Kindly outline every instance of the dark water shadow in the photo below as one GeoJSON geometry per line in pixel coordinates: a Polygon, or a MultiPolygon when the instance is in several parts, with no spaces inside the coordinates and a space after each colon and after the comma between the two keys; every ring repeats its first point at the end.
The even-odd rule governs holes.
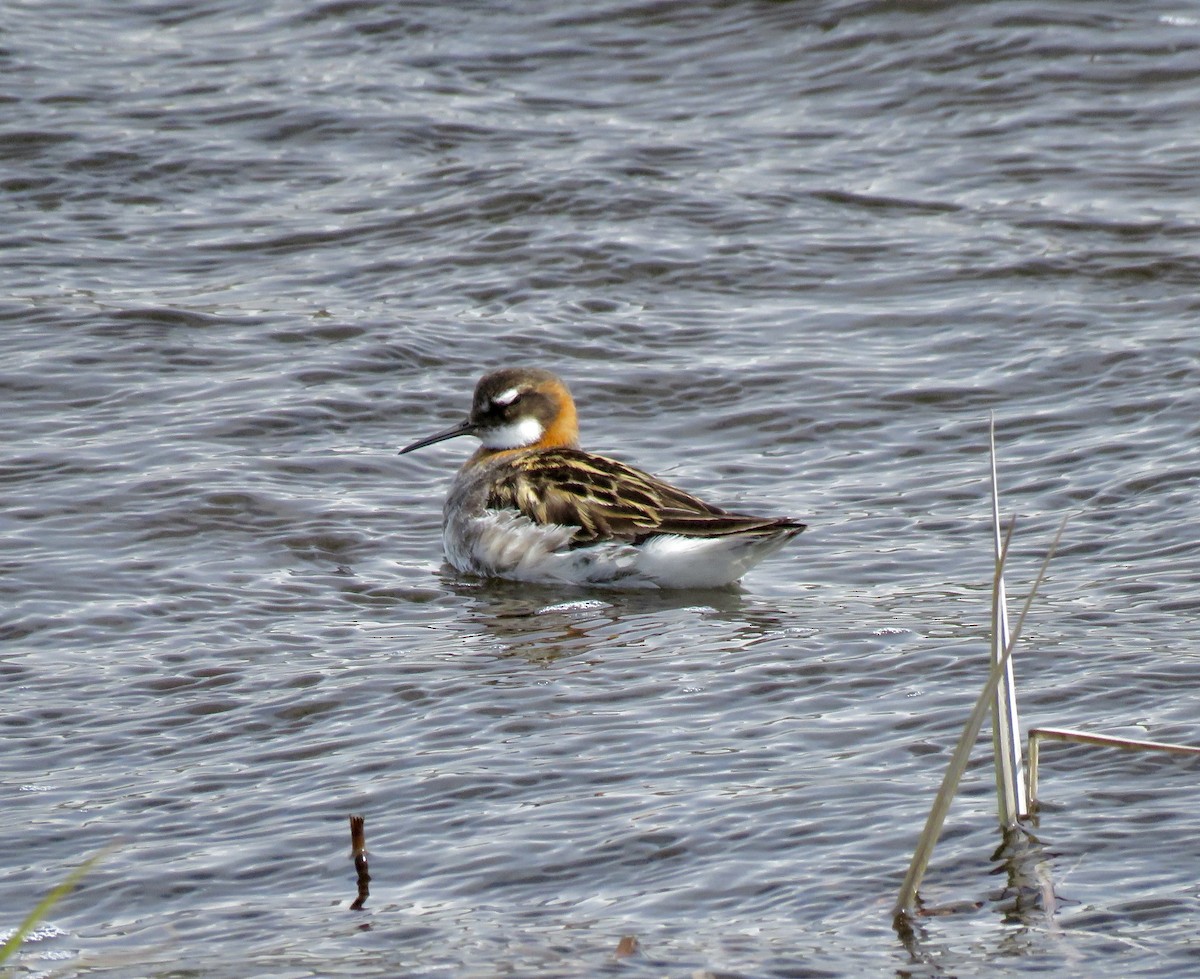
{"type": "Polygon", "coordinates": [[[1020,825],[1004,832],[1002,842],[991,858],[999,863],[992,873],[1006,875],[1006,882],[1001,890],[989,896],[989,903],[996,912],[1002,915],[1004,924],[1043,929],[1053,926],[1055,914],[1060,903],[1055,891],[1051,873],[1054,854],[1048,850],[1043,842],[1025,827],[1020,825]]]}
{"type": "Polygon", "coordinates": [[[934,976],[952,976],[963,963],[961,954],[931,936],[929,922],[933,919],[991,912],[1000,916],[1002,927],[997,933],[999,940],[992,948],[991,954],[1005,959],[1043,953],[1045,935],[1059,930],[1054,917],[1061,901],[1055,892],[1051,871],[1054,854],[1023,825],[1003,831],[1001,843],[991,856],[998,863],[991,873],[1005,876],[1005,885],[987,896],[987,901],[961,901],[934,907],[921,905],[914,915],[899,915],[895,921],[896,934],[909,958],[910,966],[896,969],[897,977],[934,976]]]}

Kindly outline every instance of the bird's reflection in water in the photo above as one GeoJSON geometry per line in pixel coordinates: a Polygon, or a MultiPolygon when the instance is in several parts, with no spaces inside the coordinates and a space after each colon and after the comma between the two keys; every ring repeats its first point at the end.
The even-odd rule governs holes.
{"type": "Polygon", "coordinates": [[[756,605],[736,586],[717,589],[673,590],[640,589],[632,590],[585,589],[524,583],[500,579],[467,579],[447,575],[447,586],[464,600],[465,608],[461,619],[504,655],[519,656],[532,662],[548,662],[568,656],[595,655],[614,648],[645,645],[649,633],[674,633],[686,645],[690,622],[727,621],[732,627],[730,645],[741,645],[767,634],[781,631],[784,619],[779,610],[756,605]]]}

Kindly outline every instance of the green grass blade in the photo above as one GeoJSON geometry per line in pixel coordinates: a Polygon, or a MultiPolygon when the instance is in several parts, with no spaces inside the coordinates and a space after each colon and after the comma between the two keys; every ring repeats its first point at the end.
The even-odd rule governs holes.
{"type": "Polygon", "coordinates": [[[108,853],[111,848],[105,848],[95,854],[75,869],[59,884],[43,897],[0,948],[0,965],[8,960],[20,947],[31,932],[45,919],[56,904],[71,891],[88,872],[108,853]]]}

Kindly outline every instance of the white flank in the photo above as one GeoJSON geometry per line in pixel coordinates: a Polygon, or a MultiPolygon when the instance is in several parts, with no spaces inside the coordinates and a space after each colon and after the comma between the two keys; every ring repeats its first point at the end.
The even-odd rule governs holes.
{"type": "Polygon", "coordinates": [[[703,538],[668,535],[653,537],[640,544],[612,541],[573,550],[568,546],[575,527],[538,525],[512,510],[485,510],[481,516],[448,520],[445,535],[446,554],[451,564],[463,572],[538,582],[610,586],[624,588],[708,588],[724,586],[740,579],[747,571],[795,535],[785,530],[771,535],[745,534],[713,538],[703,538]]]}
{"type": "Polygon", "coordinates": [[[782,531],[774,535],[738,534],[709,538],[666,535],[649,538],[638,549],[637,570],[661,587],[674,588],[702,588],[723,586],[738,580],[763,559],[781,547],[793,535],[782,531]]]}
{"type": "Polygon", "coordinates": [[[518,421],[478,433],[482,443],[487,449],[500,450],[519,448],[534,444],[542,437],[544,429],[540,422],[530,416],[518,421]]]}

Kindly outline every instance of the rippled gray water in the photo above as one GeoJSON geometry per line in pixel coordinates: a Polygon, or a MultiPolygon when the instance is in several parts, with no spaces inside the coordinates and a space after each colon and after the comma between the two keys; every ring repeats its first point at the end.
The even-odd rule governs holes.
{"type": "Polygon", "coordinates": [[[1,928],[7,928],[87,854],[117,844],[23,950],[17,972],[135,976],[479,976],[1185,975],[1200,972],[1200,788],[1194,763],[1063,747],[1046,748],[1040,828],[1061,908],[1018,916],[997,865],[991,776],[983,743],[922,891],[928,903],[979,907],[928,920],[907,948],[891,929],[890,906],[985,663],[991,557],[985,476],[987,413],[996,412],[1005,510],[1021,514],[1008,586],[1019,598],[1063,513],[1076,513],[1026,631],[1017,669],[1024,720],[1199,744],[1200,473],[1200,15],[1187,3],[488,3],[46,2],[8,3],[0,27],[0,317],[3,321],[0,588],[1,928]],[[451,443],[398,459],[397,448],[460,417],[478,373],[505,363],[536,363],[564,374],[581,404],[584,440],[729,506],[804,517],[811,529],[731,592],[664,595],[575,591],[463,580],[440,564],[440,503],[465,446],[451,443]],[[345,816],[365,814],[374,880],[366,911],[356,913],[345,816]]]}

